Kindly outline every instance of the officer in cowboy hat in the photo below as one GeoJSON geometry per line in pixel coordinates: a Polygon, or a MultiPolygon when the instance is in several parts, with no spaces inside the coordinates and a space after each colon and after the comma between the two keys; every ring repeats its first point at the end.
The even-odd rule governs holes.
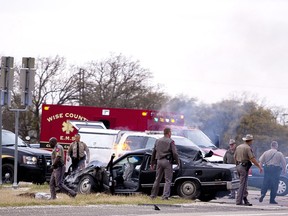
{"type": "Polygon", "coordinates": [[[236,147],[234,158],[237,166],[237,171],[240,177],[240,186],[237,193],[236,204],[237,205],[241,205],[252,206],[251,202],[250,204],[247,198],[248,194],[247,187],[248,176],[248,172],[253,162],[259,169],[260,173],[262,173],[262,168],[255,158],[255,157],[252,151],[251,147],[253,140],[253,135],[249,134],[246,135],[246,136],[241,139],[245,142],[236,147]]]}

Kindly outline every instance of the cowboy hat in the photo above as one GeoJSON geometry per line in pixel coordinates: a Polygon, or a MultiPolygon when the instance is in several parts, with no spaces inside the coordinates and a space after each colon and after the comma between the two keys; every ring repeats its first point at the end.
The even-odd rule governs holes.
{"type": "Polygon", "coordinates": [[[253,140],[253,135],[249,134],[246,135],[246,136],[242,138],[242,140],[247,141],[253,140]]]}
{"type": "Polygon", "coordinates": [[[234,139],[230,139],[229,141],[229,145],[234,144],[235,144],[235,140],[234,139]]]}

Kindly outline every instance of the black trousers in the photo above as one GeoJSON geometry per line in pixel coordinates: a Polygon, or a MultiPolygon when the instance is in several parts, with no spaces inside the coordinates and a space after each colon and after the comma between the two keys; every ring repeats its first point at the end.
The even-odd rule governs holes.
{"type": "Polygon", "coordinates": [[[86,160],[86,156],[85,156],[81,158],[80,159],[72,157],[72,171],[74,171],[78,169],[79,166],[82,162],[86,163],[84,161],[86,160]]]}
{"type": "Polygon", "coordinates": [[[280,174],[281,174],[281,167],[277,166],[268,166],[264,167],[264,177],[263,184],[261,190],[261,196],[264,198],[267,192],[269,188],[270,190],[270,202],[274,202],[277,194],[278,187],[280,174]]]}

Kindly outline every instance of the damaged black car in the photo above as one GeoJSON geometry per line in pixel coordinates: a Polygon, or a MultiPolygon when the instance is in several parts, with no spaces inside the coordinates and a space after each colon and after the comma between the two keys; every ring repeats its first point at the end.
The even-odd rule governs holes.
{"type": "MultiPolygon", "coordinates": [[[[86,194],[94,192],[108,192],[114,194],[122,194],[143,193],[150,194],[156,175],[156,171],[150,169],[150,163],[152,150],[143,149],[127,153],[113,162],[113,155],[108,165],[103,164],[98,161],[93,161],[84,169],[78,172],[72,173],[66,177],[64,181],[66,185],[79,193],[86,194]]],[[[222,197],[228,195],[231,189],[237,189],[239,186],[239,178],[235,165],[228,164],[212,163],[204,158],[212,154],[203,155],[202,151],[195,147],[187,146],[177,146],[180,162],[180,167],[173,163],[173,177],[171,189],[171,195],[177,195],[184,198],[191,199],[198,199],[202,201],[209,201],[218,197],[222,197]]],[[[164,178],[160,185],[160,193],[164,186],[164,178]]]]}

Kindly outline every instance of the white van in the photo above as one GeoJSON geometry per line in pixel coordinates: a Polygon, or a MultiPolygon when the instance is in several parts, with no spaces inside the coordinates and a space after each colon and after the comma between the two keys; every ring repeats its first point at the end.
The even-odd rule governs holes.
{"type": "MultiPolygon", "coordinates": [[[[78,131],[81,137],[81,141],[83,141],[88,146],[90,153],[90,162],[94,160],[96,160],[104,163],[108,163],[112,154],[115,153],[114,148],[115,143],[116,143],[120,136],[121,132],[120,130],[105,129],[100,125],[96,122],[91,122],[93,123],[87,122],[71,121],[71,123],[78,131]]],[[[69,160],[69,163],[66,159],[66,170],[67,172],[70,168],[71,164],[71,160],[69,160]]]]}

